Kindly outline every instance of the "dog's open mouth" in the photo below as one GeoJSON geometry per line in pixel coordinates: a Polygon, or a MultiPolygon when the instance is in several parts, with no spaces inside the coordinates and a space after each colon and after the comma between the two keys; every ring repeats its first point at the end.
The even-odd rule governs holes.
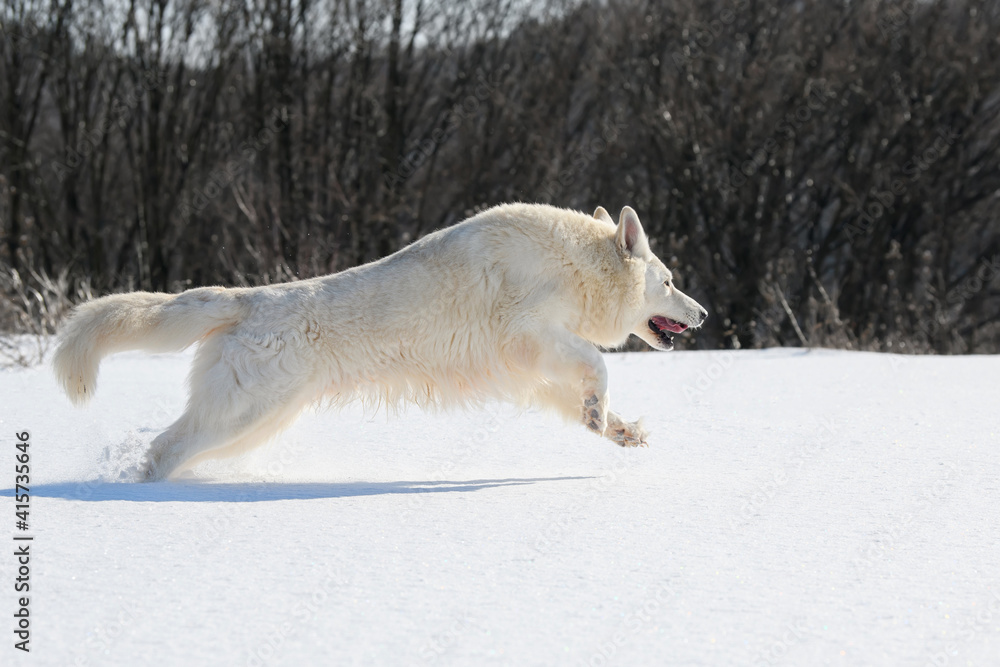
{"type": "Polygon", "coordinates": [[[685,324],[679,323],[669,318],[659,316],[655,316],[649,320],[648,325],[650,329],[666,347],[672,347],[673,342],[670,333],[681,333],[688,328],[685,324]]]}

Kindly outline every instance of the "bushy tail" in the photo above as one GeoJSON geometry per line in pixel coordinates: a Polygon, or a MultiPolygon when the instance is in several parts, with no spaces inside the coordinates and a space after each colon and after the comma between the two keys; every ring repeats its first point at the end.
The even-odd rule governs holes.
{"type": "Polygon", "coordinates": [[[143,292],[111,295],[88,302],[76,307],[60,331],[60,342],[53,361],[55,373],[71,401],[76,404],[86,403],[94,393],[101,358],[116,352],[137,349],[159,352],[179,351],[209,335],[229,328],[244,318],[243,300],[239,298],[240,290],[225,290],[216,286],[190,290],[178,295],[143,292]]]}

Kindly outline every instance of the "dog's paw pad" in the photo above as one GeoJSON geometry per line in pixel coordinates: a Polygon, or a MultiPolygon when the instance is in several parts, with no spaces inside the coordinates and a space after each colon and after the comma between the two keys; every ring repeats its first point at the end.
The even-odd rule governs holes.
{"type": "Polygon", "coordinates": [[[592,431],[599,435],[604,434],[606,427],[606,419],[599,408],[599,400],[596,394],[591,394],[590,397],[584,400],[582,410],[582,422],[592,431]]]}

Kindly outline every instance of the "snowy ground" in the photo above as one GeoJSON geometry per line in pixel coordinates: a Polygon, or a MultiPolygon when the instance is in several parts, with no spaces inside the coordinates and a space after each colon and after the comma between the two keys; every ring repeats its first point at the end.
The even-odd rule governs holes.
{"type": "MultiPolygon", "coordinates": [[[[58,393],[48,367],[1,372],[3,410],[0,414],[0,536],[14,546],[14,431],[31,430],[31,654],[22,655],[5,629],[0,664],[11,665],[1000,665],[1000,357],[911,357],[823,351],[777,350],[734,353],[687,352],[608,355],[614,405],[626,416],[644,415],[653,432],[650,449],[623,450],[552,417],[500,407],[476,413],[364,415],[359,411],[307,415],[277,441],[246,457],[201,468],[192,483],[135,484],[110,482],[182,408],[188,355],[122,354],[105,361],[95,403],[77,411],[58,393]]],[[[13,625],[15,563],[11,546],[0,549],[0,613],[13,625]]]]}

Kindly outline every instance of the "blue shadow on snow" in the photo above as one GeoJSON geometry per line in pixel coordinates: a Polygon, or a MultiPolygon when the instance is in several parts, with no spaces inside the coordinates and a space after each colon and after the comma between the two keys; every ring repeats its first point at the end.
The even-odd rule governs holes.
{"type": "MultiPolygon", "coordinates": [[[[283,500],[337,498],[393,494],[471,492],[494,487],[528,485],[543,482],[593,479],[593,477],[567,476],[563,477],[452,481],[423,481],[308,483],[212,483],[208,482],[148,483],[117,483],[92,480],[35,485],[30,486],[30,496],[82,501],[185,502],[261,502],[283,500]]],[[[14,489],[0,489],[0,496],[14,497],[14,489]]]]}

